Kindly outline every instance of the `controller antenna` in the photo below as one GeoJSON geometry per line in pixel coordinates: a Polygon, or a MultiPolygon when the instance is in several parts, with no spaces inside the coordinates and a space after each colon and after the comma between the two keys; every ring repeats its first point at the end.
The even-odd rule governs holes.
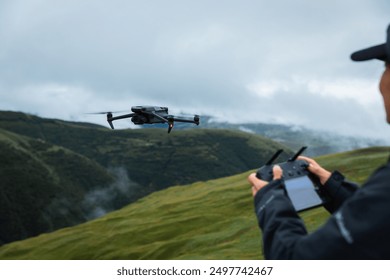
{"type": "Polygon", "coordinates": [[[270,166],[275,160],[283,151],[283,149],[279,149],[267,162],[265,165],[268,166],[270,166]]]}
{"type": "Polygon", "coordinates": [[[296,160],[298,156],[302,154],[305,149],[306,151],[307,147],[308,146],[303,146],[299,151],[290,158],[289,157],[288,162],[292,162],[296,160]]]}

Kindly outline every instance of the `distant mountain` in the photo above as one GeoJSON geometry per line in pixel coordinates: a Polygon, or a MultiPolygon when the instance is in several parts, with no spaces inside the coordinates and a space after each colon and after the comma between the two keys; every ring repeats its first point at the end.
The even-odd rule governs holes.
{"type": "MultiPolygon", "coordinates": [[[[62,229],[52,233],[5,245],[0,248],[0,259],[141,259],[215,259],[219,260],[232,259],[262,259],[262,242],[253,209],[253,200],[246,178],[249,172],[237,175],[183,186],[172,187],[152,194],[122,209],[81,225],[62,229]]],[[[350,180],[362,183],[374,169],[387,161],[390,148],[371,148],[317,158],[318,162],[327,168],[341,170],[350,180]]],[[[322,207],[300,213],[309,232],[321,226],[329,216],[322,207]]]]}
{"type": "Polygon", "coordinates": [[[288,151],[286,147],[263,137],[238,131],[209,129],[177,130],[168,135],[165,129],[143,129],[113,130],[97,125],[41,118],[23,113],[0,111],[0,209],[0,244],[32,236],[66,226],[73,225],[97,217],[135,201],[146,195],[173,185],[180,185],[213,179],[243,172],[260,166],[278,149],[283,148],[288,151]]]}
{"type": "MultiPolygon", "coordinates": [[[[301,146],[308,146],[309,148],[304,154],[311,156],[316,156],[352,150],[369,147],[389,145],[389,143],[384,141],[384,140],[366,137],[361,137],[347,136],[340,134],[309,129],[302,126],[297,126],[277,124],[259,123],[243,123],[233,124],[233,123],[217,121],[212,116],[201,116],[201,128],[225,129],[242,131],[263,136],[289,147],[294,150],[298,150],[301,146]]],[[[175,125],[175,129],[187,129],[192,127],[187,124],[181,124],[179,123],[175,125]]]]}

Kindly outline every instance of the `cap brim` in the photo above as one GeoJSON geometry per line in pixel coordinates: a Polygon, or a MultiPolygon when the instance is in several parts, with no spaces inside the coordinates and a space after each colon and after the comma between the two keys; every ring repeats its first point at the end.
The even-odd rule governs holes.
{"type": "Polygon", "coordinates": [[[354,61],[364,61],[373,59],[377,59],[385,61],[387,60],[386,44],[382,44],[380,45],[379,45],[368,48],[355,52],[351,54],[351,59],[354,61]]]}

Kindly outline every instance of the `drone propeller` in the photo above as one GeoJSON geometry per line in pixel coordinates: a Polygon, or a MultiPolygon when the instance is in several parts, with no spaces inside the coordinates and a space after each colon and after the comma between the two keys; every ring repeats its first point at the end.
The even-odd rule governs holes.
{"type": "Polygon", "coordinates": [[[107,121],[112,129],[114,129],[114,127],[112,123],[113,113],[118,113],[123,112],[125,111],[116,111],[114,112],[94,112],[86,113],[84,114],[96,115],[100,115],[105,114],[107,117],[107,121]]]}
{"type": "Polygon", "coordinates": [[[87,114],[97,115],[100,114],[109,114],[118,113],[129,112],[127,111],[105,111],[101,112],[94,112],[84,113],[87,114]]]}

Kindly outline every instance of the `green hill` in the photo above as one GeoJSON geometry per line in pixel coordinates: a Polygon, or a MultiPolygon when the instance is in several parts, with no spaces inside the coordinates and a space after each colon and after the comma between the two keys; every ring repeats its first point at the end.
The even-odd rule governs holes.
{"type": "Polygon", "coordinates": [[[88,158],[107,168],[112,167],[121,167],[125,168],[130,179],[146,189],[146,193],[174,185],[191,183],[197,181],[212,179],[239,173],[257,166],[278,149],[283,146],[266,138],[238,131],[209,129],[199,129],[175,131],[168,135],[165,129],[139,129],[113,130],[100,126],[90,124],[69,122],[51,119],[45,119],[22,113],[0,111],[0,128],[35,139],[39,139],[51,144],[63,147],[88,158]]]}
{"type": "Polygon", "coordinates": [[[22,239],[63,227],[77,224],[120,208],[146,195],[173,185],[180,185],[217,178],[239,173],[258,166],[276,150],[282,146],[268,139],[246,133],[223,130],[195,130],[175,131],[168,135],[166,129],[130,130],[112,130],[92,124],[68,122],[50,119],[45,119],[22,113],[0,111],[0,212],[0,244],[22,239]]]}
{"type": "Polygon", "coordinates": [[[64,148],[47,143],[41,140],[37,140],[22,136],[0,129],[0,244],[33,236],[43,232],[50,231],[66,226],[73,225],[86,221],[91,209],[85,208],[84,196],[91,191],[112,184],[115,179],[104,168],[89,159],[64,148]]]}
{"type": "MultiPolygon", "coordinates": [[[[0,248],[0,259],[262,259],[262,255],[260,235],[253,211],[253,203],[250,190],[246,178],[249,172],[237,175],[183,186],[176,186],[152,194],[119,210],[92,221],[73,227],[62,229],[52,233],[5,245],[0,248]]],[[[316,160],[329,169],[337,169],[344,173],[349,179],[362,183],[373,170],[387,160],[390,148],[372,148],[321,157],[316,160]]],[[[301,213],[310,232],[321,225],[329,215],[321,207],[301,213]]]]}

